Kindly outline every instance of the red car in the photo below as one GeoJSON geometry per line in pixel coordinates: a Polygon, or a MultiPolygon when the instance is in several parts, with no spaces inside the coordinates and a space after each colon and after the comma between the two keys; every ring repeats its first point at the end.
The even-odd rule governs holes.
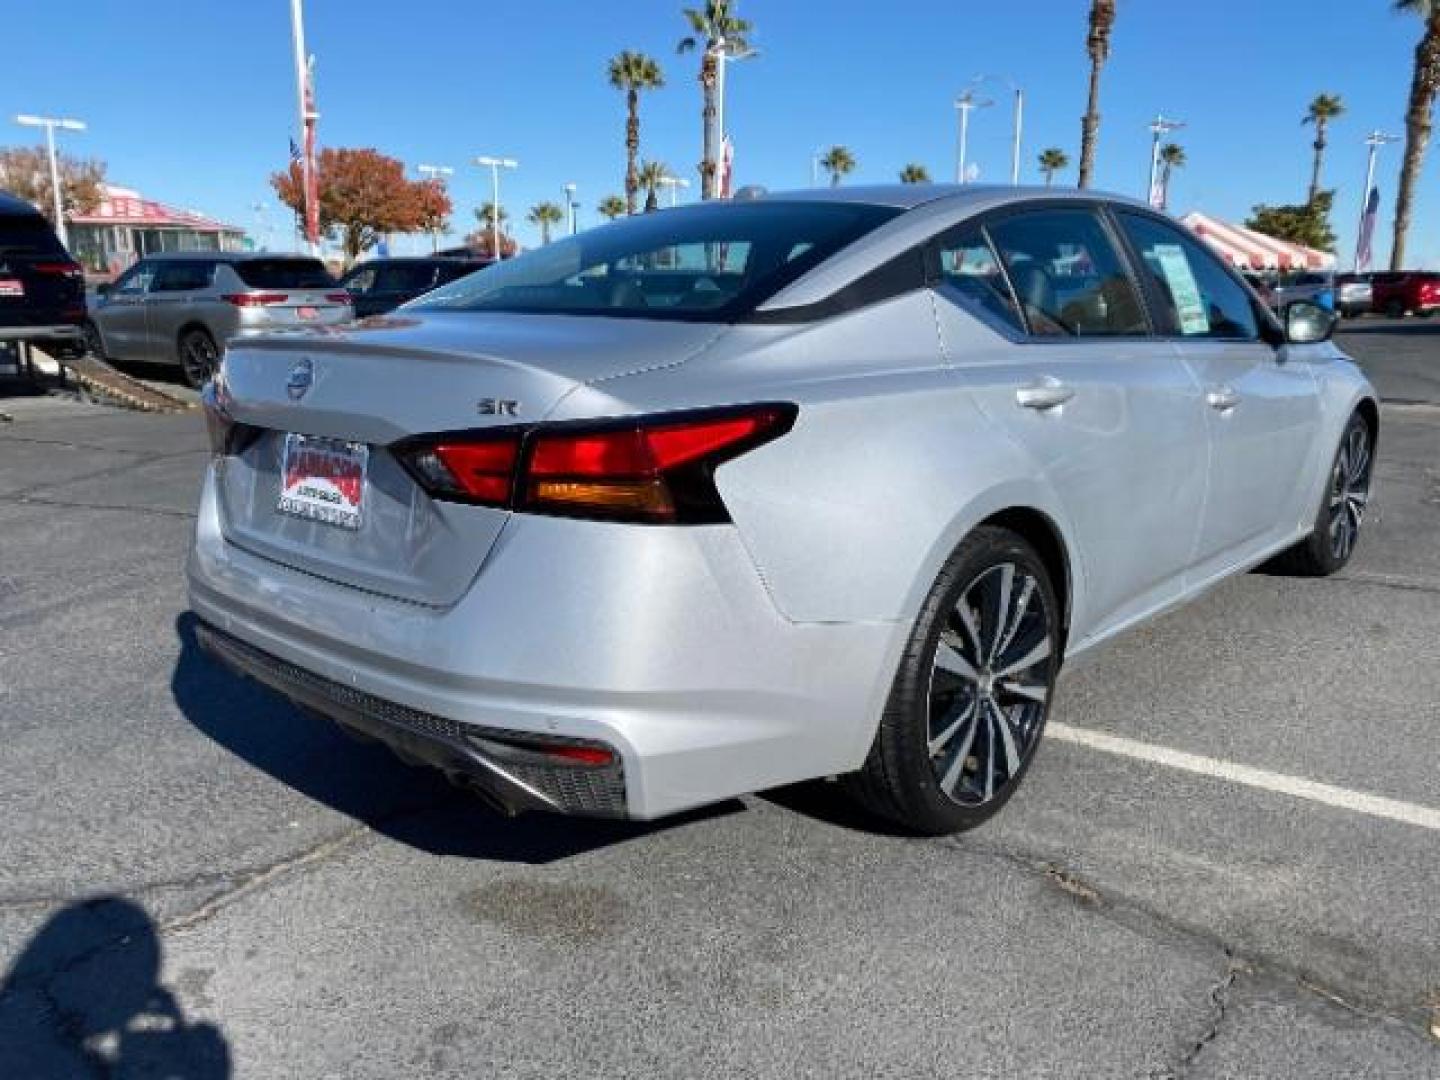
{"type": "Polygon", "coordinates": [[[1372,311],[1399,318],[1411,313],[1427,318],[1440,309],[1440,272],[1380,272],[1372,275],[1372,311]]]}

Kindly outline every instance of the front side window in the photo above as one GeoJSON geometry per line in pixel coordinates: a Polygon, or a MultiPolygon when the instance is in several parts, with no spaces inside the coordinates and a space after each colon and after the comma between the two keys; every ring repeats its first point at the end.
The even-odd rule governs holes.
{"type": "Polygon", "coordinates": [[[1160,299],[1166,332],[1184,337],[1254,340],[1259,338],[1259,323],[1249,294],[1201,244],[1169,224],[1149,216],[1120,212],[1117,217],[1141,259],[1143,269],[1160,299]]]}
{"type": "Polygon", "coordinates": [[[410,263],[397,262],[379,266],[376,271],[375,290],[382,292],[416,293],[427,291],[434,285],[435,270],[431,264],[422,262],[410,263]]]}
{"type": "Polygon", "coordinates": [[[457,280],[408,305],[414,310],[437,311],[544,313],[725,323],[745,316],[812,267],[900,212],[895,208],[834,202],[776,201],[709,204],[638,215],[544,246],[457,280]]]}
{"type": "Polygon", "coordinates": [[[938,283],[942,293],[951,292],[965,303],[1006,327],[1024,333],[1024,323],[1014,295],[1001,269],[998,258],[982,231],[976,226],[966,225],[956,233],[942,239],[938,245],[938,283]]]}
{"type": "Polygon", "coordinates": [[[1097,215],[1088,208],[1063,208],[1022,212],[991,224],[989,233],[1002,258],[1032,336],[1081,338],[1146,335],[1149,328],[1140,299],[1119,255],[1097,215]]]}
{"type": "Polygon", "coordinates": [[[133,266],[114,282],[112,293],[130,296],[141,295],[149,289],[156,273],[156,264],[142,261],[133,266]]]}

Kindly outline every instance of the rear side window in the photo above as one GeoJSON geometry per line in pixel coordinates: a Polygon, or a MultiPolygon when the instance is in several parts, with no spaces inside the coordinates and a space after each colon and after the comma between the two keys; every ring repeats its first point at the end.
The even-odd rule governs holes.
{"type": "Polygon", "coordinates": [[[937,244],[938,282],[942,295],[947,293],[957,298],[964,304],[1009,328],[1024,333],[1025,326],[1016,299],[1001,269],[999,261],[987,238],[976,226],[966,226],[937,244]]]}
{"type": "Polygon", "coordinates": [[[1028,211],[995,222],[988,229],[1007,271],[1031,334],[1038,337],[1078,338],[1145,335],[1150,331],[1140,299],[1119,255],[1096,214],[1087,208],[1028,211]]]}
{"type": "Polygon", "coordinates": [[[437,285],[443,285],[474,272],[483,267],[478,264],[456,263],[442,263],[437,265],[437,285]]]}
{"type": "Polygon", "coordinates": [[[333,281],[320,260],[301,258],[272,258],[239,261],[234,264],[233,269],[247,287],[261,289],[290,289],[325,288],[334,285],[333,281]]]}
{"type": "Polygon", "coordinates": [[[62,256],[66,253],[48,223],[38,214],[0,215],[0,256],[62,256]]]}
{"type": "Polygon", "coordinates": [[[151,290],[155,292],[170,291],[188,291],[208,288],[211,284],[213,264],[202,262],[170,262],[159,264],[151,290]]]}
{"type": "Polygon", "coordinates": [[[1166,223],[1150,217],[1119,212],[1119,221],[1141,258],[1143,269],[1160,299],[1168,333],[1188,337],[1252,340],[1259,338],[1259,324],[1249,294],[1201,244],[1166,223]]]}

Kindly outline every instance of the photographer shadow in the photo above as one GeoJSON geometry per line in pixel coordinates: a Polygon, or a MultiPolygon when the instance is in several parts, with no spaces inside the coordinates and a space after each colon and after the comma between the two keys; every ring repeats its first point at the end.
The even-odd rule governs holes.
{"type": "Polygon", "coordinates": [[[142,908],[124,897],[102,896],[69,905],[49,918],[24,946],[0,983],[0,1077],[65,1078],[80,1076],[161,1076],[178,1080],[220,1080],[231,1075],[230,1049],[217,1025],[188,1021],[173,994],[159,980],[162,950],[156,926],[142,908]]]}

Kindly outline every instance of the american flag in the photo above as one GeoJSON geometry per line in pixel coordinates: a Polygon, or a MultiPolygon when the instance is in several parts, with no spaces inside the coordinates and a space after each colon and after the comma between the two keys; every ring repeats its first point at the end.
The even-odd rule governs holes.
{"type": "Polygon", "coordinates": [[[1371,188],[1362,217],[1356,255],[1356,272],[1368,271],[1373,255],[1372,245],[1380,198],[1378,185],[1371,188]]]}

